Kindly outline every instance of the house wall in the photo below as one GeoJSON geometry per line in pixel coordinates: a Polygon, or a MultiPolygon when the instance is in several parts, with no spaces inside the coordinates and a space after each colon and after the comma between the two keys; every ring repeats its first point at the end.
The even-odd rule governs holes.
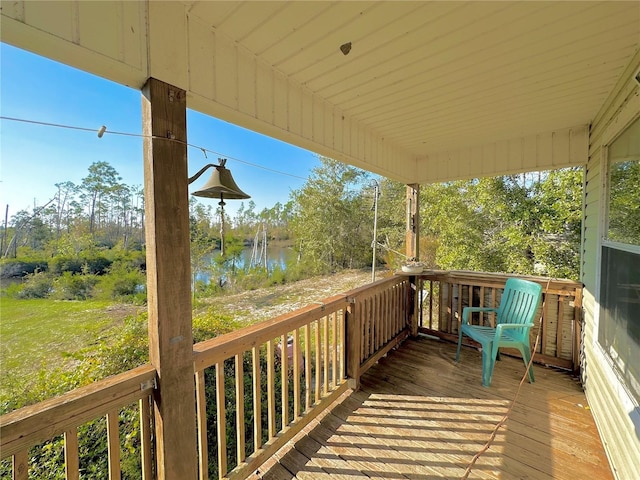
{"type": "MultiPolygon", "coordinates": [[[[640,49],[634,57],[593,121],[590,136],[589,159],[586,169],[584,197],[582,279],[584,286],[584,327],[583,378],[587,397],[616,477],[621,480],[637,479],[640,474],[640,407],[628,392],[612,367],[609,359],[598,342],[598,336],[600,273],[599,269],[605,198],[605,180],[606,146],[640,114],[640,85],[632,78],[640,66],[640,49]]],[[[629,358],[640,358],[640,348],[631,353],[629,358]]]]}

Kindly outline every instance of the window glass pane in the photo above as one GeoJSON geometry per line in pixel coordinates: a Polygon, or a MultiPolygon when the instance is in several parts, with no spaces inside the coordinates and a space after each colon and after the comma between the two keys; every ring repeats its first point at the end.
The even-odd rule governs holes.
{"type": "Polygon", "coordinates": [[[611,165],[610,174],[610,194],[609,205],[608,240],[635,245],[640,245],[640,160],[629,160],[611,165]]]}
{"type": "Polygon", "coordinates": [[[609,188],[607,240],[635,245],[640,245],[640,119],[638,119],[619,137],[609,147],[609,188]]]}
{"type": "Polygon", "coordinates": [[[640,402],[640,334],[640,267],[640,254],[623,251],[615,248],[603,247],[599,331],[598,340],[611,359],[614,367],[633,396],[640,402]]]}

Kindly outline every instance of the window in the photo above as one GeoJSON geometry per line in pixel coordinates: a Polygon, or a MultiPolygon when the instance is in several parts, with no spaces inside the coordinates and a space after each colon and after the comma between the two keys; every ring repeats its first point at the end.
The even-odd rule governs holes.
{"type": "Polygon", "coordinates": [[[598,340],[611,360],[613,366],[632,395],[640,402],[640,364],[637,360],[640,356],[640,118],[609,145],[607,177],[608,182],[605,224],[605,237],[602,243],[601,262],[600,317],[598,331],[598,340]]]}

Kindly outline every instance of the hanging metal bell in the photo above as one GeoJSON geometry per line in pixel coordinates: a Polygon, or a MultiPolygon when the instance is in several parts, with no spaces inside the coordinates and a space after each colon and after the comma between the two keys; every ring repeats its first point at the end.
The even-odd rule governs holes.
{"type": "Polygon", "coordinates": [[[192,193],[192,195],[201,197],[227,199],[247,199],[251,197],[238,187],[233,178],[229,169],[225,167],[222,161],[220,165],[216,165],[212,175],[202,188],[192,193]]]}

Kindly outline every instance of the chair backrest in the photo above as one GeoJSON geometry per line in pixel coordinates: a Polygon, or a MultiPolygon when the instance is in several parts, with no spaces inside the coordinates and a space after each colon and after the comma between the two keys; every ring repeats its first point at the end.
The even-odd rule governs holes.
{"type": "MultiPolygon", "coordinates": [[[[497,313],[497,324],[503,323],[516,324],[533,323],[542,294],[542,287],[537,283],[526,280],[514,278],[509,278],[506,283],[497,313]]],[[[524,335],[525,329],[509,330],[514,335],[524,335]]]]}

